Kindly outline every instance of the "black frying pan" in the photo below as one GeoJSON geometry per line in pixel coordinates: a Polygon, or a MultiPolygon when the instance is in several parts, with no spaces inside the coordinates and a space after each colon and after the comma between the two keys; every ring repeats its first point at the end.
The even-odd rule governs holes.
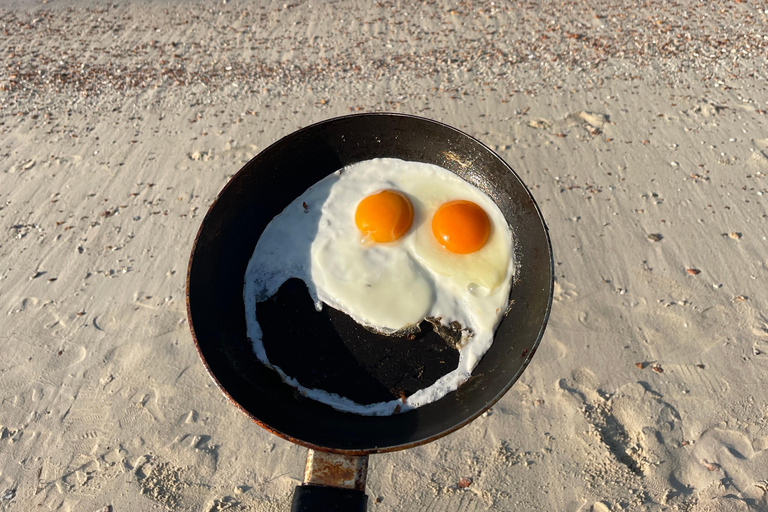
{"type": "MultiPolygon", "coordinates": [[[[267,148],[243,167],[222,190],[203,221],[193,247],[187,275],[187,307],[191,330],[199,353],[212,378],[229,399],[258,424],[281,437],[320,452],[355,455],[393,451],[429,442],[464,426],[494,404],[517,381],[539,345],[548,317],[552,300],[553,262],[547,230],[538,208],[523,182],[499,156],[475,139],[447,125],[414,116],[382,113],[353,115],[328,120],[294,132],[267,148]],[[440,165],[478,187],[494,200],[511,226],[517,270],[510,296],[511,307],[496,332],[494,342],[467,382],[438,401],[407,412],[381,417],[345,413],[304,397],[256,359],[246,335],[242,293],[245,270],[259,236],[271,219],[315,182],[347,165],[380,156],[440,165]]],[[[425,323],[416,339],[386,338],[365,330],[343,314],[328,307],[316,313],[302,282],[288,281],[274,298],[256,306],[263,335],[269,359],[308,386],[334,391],[362,403],[383,401],[412,392],[454,368],[458,353],[425,323]]]]}

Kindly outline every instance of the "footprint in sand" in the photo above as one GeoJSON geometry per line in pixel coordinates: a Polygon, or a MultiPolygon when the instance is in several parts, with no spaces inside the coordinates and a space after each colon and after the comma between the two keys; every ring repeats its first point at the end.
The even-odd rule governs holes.
{"type": "Polygon", "coordinates": [[[40,300],[36,298],[32,297],[28,297],[23,299],[18,306],[10,310],[8,314],[14,314],[22,312],[37,306],[40,302],[40,300]]]}
{"type": "Polygon", "coordinates": [[[199,413],[195,410],[191,410],[182,416],[177,423],[180,424],[186,424],[197,423],[199,417],[199,413]]]}
{"type": "Polygon", "coordinates": [[[88,353],[85,347],[80,345],[74,346],[69,345],[56,352],[58,353],[49,368],[54,369],[72,367],[80,363],[87,357],[88,353]]]}
{"type": "Polygon", "coordinates": [[[214,152],[212,149],[207,151],[200,151],[196,150],[189,154],[188,155],[189,159],[195,161],[208,161],[214,158],[214,152]]]}
{"type": "Polygon", "coordinates": [[[554,284],[553,300],[557,302],[562,302],[571,299],[575,299],[578,295],[575,285],[572,284],[562,279],[557,279],[554,284]]]}
{"type": "Polygon", "coordinates": [[[682,422],[678,411],[659,394],[638,383],[625,384],[613,393],[607,393],[600,389],[594,373],[585,367],[574,372],[572,379],[562,379],[558,384],[574,407],[582,414],[590,429],[584,435],[585,442],[604,454],[599,464],[609,472],[611,477],[625,482],[636,481],[640,478],[666,484],[649,487],[648,491],[660,499],[669,487],[679,487],[678,491],[684,491],[685,487],[675,473],[679,468],[672,462],[680,459],[679,449],[683,440],[682,422]]]}
{"type": "Polygon", "coordinates": [[[584,111],[579,111],[572,114],[572,117],[581,121],[595,128],[601,128],[605,124],[610,122],[610,116],[606,114],[584,111]]]}
{"type": "Polygon", "coordinates": [[[174,509],[184,504],[184,492],[190,485],[184,479],[185,470],[151,455],[146,455],[143,462],[136,464],[135,474],[138,482],[141,494],[150,499],[166,507],[174,509]]]}
{"type": "Polygon", "coordinates": [[[611,124],[609,115],[600,113],[585,111],[577,111],[567,116],[566,119],[585,128],[590,134],[595,135],[601,133],[607,124],[611,124]]]}
{"type": "Polygon", "coordinates": [[[727,491],[732,494],[734,490],[740,493],[744,497],[762,499],[766,491],[759,486],[758,479],[768,474],[768,441],[763,437],[758,437],[753,440],[744,432],[728,429],[714,428],[705,431],[692,445],[693,456],[698,463],[687,466],[685,477],[698,488],[705,488],[709,486],[717,486],[725,480],[728,484],[727,491]]]}
{"type": "Polygon", "coordinates": [[[579,324],[588,331],[604,333],[615,331],[615,327],[608,319],[617,317],[617,307],[606,305],[597,305],[592,307],[588,310],[580,311],[577,316],[579,324]]]}
{"type": "Polygon", "coordinates": [[[758,149],[752,152],[747,162],[748,166],[754,170],[759,171],[764,171],[768,170],[768,154],[758,149]]]}
{"type": "Polygon", "coordinates": [[[212,436],[206,433],[202,433],[196,429],[196,425],[188,425],[189,432],[175,438],[161,449],[161,455],[164,451],[168,457],[172,457],[175,463],[188,467],[195,468],[195,472],[208,476],[215,474],[218,468],[219,456],[219,446],[214,441],[212,436]]]}
{"type": "Polygon", "coordinates": [[[551,127],[551,122],[546,119],[542,118],[533,119],[528,121],[528,126],[535,129],[547,129],[551,127]]]}
{"type": "Polygon", "coordinates": [[[725,107],[719,105],[708,103],[699,103],[689,110],[683,112],[687,114],[694,114],[698,116],[708,117],[712,117],[718,115],[725,107]]]}
{"type": "Polygon", "coordinates": [[[753,512],[757,509],[752,508],[744,501],[736,497],[720,497],[713,499],[709,499],[701,501],[691,509],[691,512],[753,512]]]}
{"type": "Polygon", "coordinates": [[[151,389],[146,391],[142,391],[136,394],[132,400],[135,401],[137,397],[139,399],[136,403],[138,407],[147,411],[156,422],[163,423],[165,420],[163,413],[159,404],[159,394],[157,389],[151,389]]]}
{"type": "Polygon", "coordinates": [[[752,332],[757,338],[753,343],[753,354],[757,356],[764,356],[768,355],[768,319],[762,314],[758,313],[752,323],[752,332]]]}

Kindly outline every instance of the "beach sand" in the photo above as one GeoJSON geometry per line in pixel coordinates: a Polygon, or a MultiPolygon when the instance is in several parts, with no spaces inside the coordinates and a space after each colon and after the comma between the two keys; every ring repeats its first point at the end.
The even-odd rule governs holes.
{"type": "Polygon", "coordinates": [[[306,450],[267,433],[226,401],[206,373],[192,342],[185,311],[185,273],[193,239],[209,205],[234,172],[266,146],[302,126],[350,112],[391,111],[421,115],[461,128],[498,152],[529,186],[550,228],[557,279],[550,323],[534,361],[508,394],[483,417],[444,439],[408,451],[372,456],[367,490],[372,511],[768,511],[768,286],[768,87],[768,5],[755,0],[668,3],[524,1],[410,5],[399,2],[119,2],[18,0],[0,3],[0,234],[0,511],[287,510],[293,488],[301,481],[306,450]]]}

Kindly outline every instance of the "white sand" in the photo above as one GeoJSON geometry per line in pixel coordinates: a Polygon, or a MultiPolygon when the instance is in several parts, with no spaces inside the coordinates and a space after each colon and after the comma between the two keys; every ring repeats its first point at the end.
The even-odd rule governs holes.
{"type": "Polygon", "coordinates": [[[351,111],[397,111],[424,115],[464,129],[497,150],[531,187],[549,225],[555,251],[557,282],[551,321],[539,351],[520,381],[487,415],[445,439],[408,451],[372,457],[368,488],[372,510],[711,511],[768,510],[768,287],[768,176],[768,90],[765,86],[768,20],[764,1],[685,3],[677,8],[621,2],[596,8],[550,2],[495,6],[465,3],[404,9],[395,3],[304,2],[255,5],[232,1],[224,4],[61,2],[6,1],[0,11],[2,68],[0,84],[0,510],[124,511],[159,510],[285,510],[303,469],[305,451],[260,429],[225,400],[207,376],[191,342],[184,304],[184,276],[191,244],[205,210],[229,177],[262,148],[299,127],[351,111]],[[459,478],[472,478],[471,486],[459,488],[459,478]]]}

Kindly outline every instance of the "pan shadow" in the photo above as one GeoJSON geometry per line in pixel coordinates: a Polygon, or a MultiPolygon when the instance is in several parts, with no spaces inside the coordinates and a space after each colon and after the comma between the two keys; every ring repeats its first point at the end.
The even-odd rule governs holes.
{"type": "Polygon", "coordinates": [[[269,361],[307,387],[332,392],[363,405],[387,401],[407,396],[434,383],[438,379],[458,366],[459,352],[436,334],[428,322],[422,322],[421,331],[410,337],[385,336],[367,330],[345,314],[326,305],[320,312],[316,310],[304,282],[298,279],[288,279],[273,297],[256,305],[256,315],[263,332],[263,342],[269,361]]]}

